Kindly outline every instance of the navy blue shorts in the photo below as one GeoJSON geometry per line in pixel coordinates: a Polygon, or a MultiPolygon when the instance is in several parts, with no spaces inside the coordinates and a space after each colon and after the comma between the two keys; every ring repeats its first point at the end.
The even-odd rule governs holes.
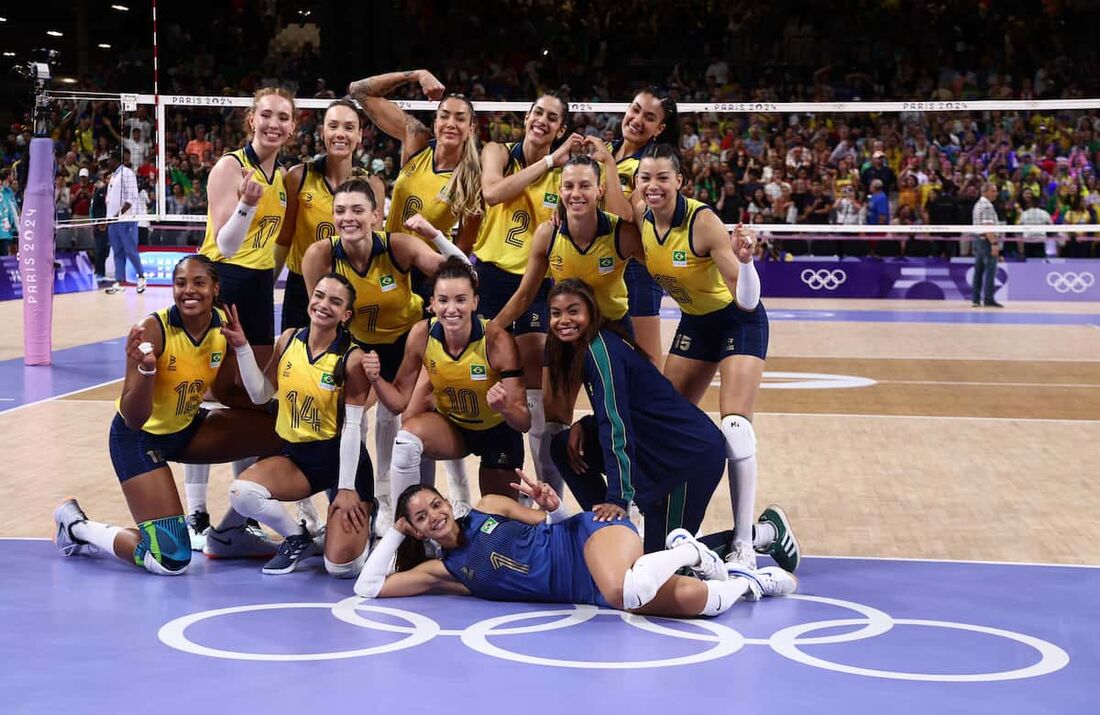
{"type": "Polygon", "coordinates": [[[282,305],[280,330],[284,331],[289,328],[302,328],[309,325],[309,320],[307,312],[309,300],[304,281],[304,277],[300,274],[288,270],[282,305]]]}
{"type": "Polygon", "coordinates": [[[171,434],[161,435],[149,433],[142,430],[133,430],[126,426],[124,418],[117,412],[111,424],[109,435],[109,450],[113,466],[120,482],[124,482],[133,477],[167,466],[168,461],[180,461],[179,457],[202,425],[208,413],[205,408],[200,408],[190,423],[181,430],[171,434]]]}
{"type": "Polygon", "coordinates": [[[651,317],[659,315],[663,293],[662,289],[652,277],[644,265],[636,260],[630,260],[627,265],[624,274],[624,278],[628,293],[628,315],[638,317],[651,317]]]}
{"type": "Polygon", "coordinates": [[[613,608],[601,594],[591,575],[584,557],[584,548],[587,541],[596,531],[611,526],[624,526],[636,532],[636,528],[629,519],[604,522],[595,522],[595,514],[586,511],[575,515],[564,521],[552,526],[550,546],[555,575],[553,582],[556,600],[582,604],[591,604],[607,608],[613,608]]]}
{"type": "MultiPolygon", "coordinates": [[[[299,468],[310,483],[311,494],[338,488],[339,480],[340,436],[329,439],[299,443],[285,442],[280,455],[287,458],[299,468]]],[[[372,502],[374,498],[373,466],[366,448],[360,441],[360,450],[355,482],[355,489],[361,500],[367,502],[372,502]]]]}
{"type": "Polygon", "coordinates": [[[414,265],[410,269],[410,284],[413,292],[421,297],[423,301],[424,311],[424,317],[430,317],[431,314],[429,310],[434,287],[434,277],[426,275],[414,265]]]}
{"type": "Polygon", "coordinates": [[[378,354],[381,365],[380,376],[388,382],[393,382],[403,359],[408,335],[408,331],[391,343],[369,343],[355,342],[365,353],[373,350],[378,354]]]}
{"type": "Polygon", "coordinates": [[[742,311],[734,302],[725,308],[703,315],[682,314],[669,354],[706,362],[718,362],[732,355],[751,355],[762,359],[766,358],[769,336],[769,323],[763,303],[759,303],[754,311],[742,311]]]}
{"type": "Polygon", "coordinates": [[[274,285],[273,270],[245,268],[234,264],[219,262],[214,264],[220,280],[220,301],[226,305],[234,305],[237,309],[241,325],[248,341],[253,346],[274,346],[274,285]]]}
{"type": "MultiPolygon", "coordinates": [[[[493,319],[518,290],[523,276],[507,272],[491,263],[479,262],[476,265],[479,281],[479,306],[478,313],[486,319],[493,319]]],[[[548,295],[551,285],[551,279],[545,279],[540,286],[536,296],[531,304],[511,326],[505,326],[515,336],[533,333],[544,334],[548,332],[548,295]]]]}
{"type": "Polygon", "coordinates": [[[522,434],[512,428],[505,422],[487,430],[474,430],[463,427],[452,421],[451,423],[457,430],[463,439],[468,452],[481,457],[481,466],[490,469],[503,469],[512,470],[523,467],[525,455],[522,434]]]}

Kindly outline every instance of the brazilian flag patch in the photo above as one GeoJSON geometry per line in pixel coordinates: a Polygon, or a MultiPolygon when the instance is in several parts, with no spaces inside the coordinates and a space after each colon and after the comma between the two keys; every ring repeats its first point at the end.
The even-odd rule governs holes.
{"type": "Polygon", "coordinates": [[[612,272],[614,268],[614,258],[608,256],[598,258],[598,274],[603,275],[612,272]]]}
{"type": "Polygon", "coordinates": [[[492,517],[488,517],[483,524],[479,529],[482,533],[491,534],[499,524],[497,520],[492,517]]]}
{"type": "Polygon", "coordinates": [[[332,391],[336,389],[336,383],[334,375],[326,372],[327,373],[322,373],[319,383],[320,388],[327,391],[332,391]]]}
{"type": "Polygon", "coordinates": [[[279,193],[279,199],[281,206],[286,207],[287,201],[285,192],[281,191],[279,193]]]}
{"type": "Polygon", "coordinates": [[[544,208],[553,209],[557,207],[559,200],[559,196],[553,192],[544,192],[543,204],[544,208]]]}
{"type": "Polygon", "coordinates": [[[223,358],[223,352],[212,352],[210,359],[210,367],[215,368],[219,367],[222,362],[223,358]]]}
{"type": "Polygon", "coordinates": [[[674,250],[672,253],[672,262],[674,267],[687,267],[687,252],[684,250],[674,250]]]}
{"type": "Polygon", "coordinates": [[[385,274],[380,277],[379,282],[382,292],[388,292],[397,288],[396,281],[392,274],[385,274]]]}
{"type": "Polygon", "coordinates": [[[487,380],[487,369],[485,365],[473,364],[470,367],[470,379],[476,381],[483,381],[487,380]]]}

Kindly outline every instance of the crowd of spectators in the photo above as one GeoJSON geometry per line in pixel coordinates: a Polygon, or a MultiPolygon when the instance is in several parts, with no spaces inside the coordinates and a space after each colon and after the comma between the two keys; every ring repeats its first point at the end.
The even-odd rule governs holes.
{"type": "MultiPolygon", "coordinates": [[[[653,82],[679,101],[809,101],[877,99],[1069,98],[1098,93],[1086,80],[1091,55],[1070,62],[1064,53],[1075,29],[1067,29],[1040,52],[1018,18],[960,15],[947,30],[957,42],[919,61],[930,39],[895,27],[881,36],[862,35],[830,53],[821,41],[842,26],[850,33],[874,19],[862,11],[849,17],[813,9],[780,17],[773,6],[736,2],[699,9],[704,3],[676,1],[649,6],[628,24],[605,2],[550,3],[539,0],[502,4],[489,19],[469,1],[406,3],[395,18],[413,39],[402,45],[403,55],[435,70],[448,87],[478,99],[513,99],[558,89],[577,101],[626,101],[634,90],[653,82]],[[424,41],[439,26],[448,26],[447,57],[434,66],[423,60],[441,52],[424,41]],[[684,45],[701,48],[693,59],[670,67],[652,58],[675,57],[684,45]],[[485,45],[505,48],[499,59],[482,59],[485,45]],[[771,36],[754,30],[772,21],[771,36]],[[994,39],[987,26],[1001,28],[994,39]]],[[[969,224],[969,212],[985,180],[998,185],[997,212],[1005,223],[1097,223],[1100,202],[1096,171],[1100,155],[1100,113],[1093,111],[1043,113],[763,114],[683,114],[678,121],[686,194],[713,205],[726,222],[836,224],[969,224]]],[[[246,33],[238,15],[258,3],[231,3],[198,31],[176,22],[165,23],[162,92],[247,96],[259,86],[278,82],[300,96],[333,97],[357,72],[350,68],[323,80],[322,34],[313,23],[278,16],[269,2],[246,33]],[[188,56],[188,62],[169,62],[173,52],[188,56]]],[[[101,218],[108,157],[128,148],[147,212],[155,212],[156,148],[150,106],[123,114],[116,101],[55,101],[50,122],[57,163],[56,195],[59,218],[101,218]]],[[[205,214],[205,180],[217,157],[245,142],[244,111],[230,108],[169,108],[166,131],[165,214],[205,214]]],[[[774,247],[790,253],[858,252],[951,255],[956,243],[919,241],[844,242],[788,240],[774,247]]],[[[367,123],[357,162],[391,184],[399,169],[399,144],[367,123]]],[[[14,122],[0,148],[0,167],[14,168],[4,183],[20,196],[20,170],[31,136],[29,114],[14,122]]],[[[83,79],[79,89],[108,89],[141,76],[140,51],[121,49],[119,62],[83,79]]],[[[318,111],[304,110],[282,159],[290,164],[319,154],[318,111]]],[[[478,117],[481,140],[512,141],[522,135],[522,114],[485,112],[478,117]]],[[[1070,239],[1058,244],[1006,245],[1006,253],[1092,255],[1093,242],[1070,239]]],[[[571,118],[576,131],[608,139],[617,133],[619,116],[579,113],[571,118]]],[[[142,240],[195,243],[202,235],[195,229],[182,233],[155,232],[142,240]]],[[[929,8],[913,9],[931,28],[948,21],[929,8]]],[[[90,228],[69,233],[73,245],[90,243],[90,228]]],[[[419,98],[411,85],[400,95],[419,98]]]]}

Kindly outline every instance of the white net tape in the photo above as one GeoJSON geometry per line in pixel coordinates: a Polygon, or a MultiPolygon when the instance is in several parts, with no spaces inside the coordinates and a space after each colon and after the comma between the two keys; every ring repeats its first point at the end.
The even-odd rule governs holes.
{"type": "MultiPolygon", "coordinates": [[[[686,102],[677,104],[679,114],[801,114],[805,115],[891,113],[908,114],[931,113],[1038,112],[1083,111],[1100,109],[1100,98],[1033,100],[1004,100],[825,102],[686,102]]],[[[1042,241],[1046,236],[1072,235],[1100,233],[1100,224],[1058,225],[991,225],[978,227],[966,225],[867,225],[766,223],[753,226],[763,235],[793,234],[848,235],[854,238],[890,235],[953,236],[991,233],[1012,236],[1014,241],[1042,241]]],[[[183,95],[162,95],[157,102],[153,94],[115,94],[95,93],[94,98],[119,100],[127,112],[139,105],[156,105],[157,129],[158,171],[163,172],[165,165],[166,128],[165,107],[214,107],[249,108],[254,100],[250,97],[183,95]]],[[[135,220],[177,223],[204,223],[206,218],[200,215],[164,214],[165,188],[163,181],[157,181],[157,213],[138,215],[135,220]]],[[[517,101],[473,101],[475,111],[486,113],[499,112],[525,112],[531,107],[531,100],[517,101]]],[[[622,102],[570,102],[572,113],[624,113],[629,105],[622,102]]],[[[423,100],[392,100],[406,111],[434,111],[438,102],[423,100]]],[[[330,99],[295,98],[297,109],[323,109],[331,103],[330,99]]],[[[49,96],[59,99],[89,99],[93,94],[74,92],[51,92],[49,96]]],[[[87,225],[86,221],[61,221],[59,225],[87,225]]]]}

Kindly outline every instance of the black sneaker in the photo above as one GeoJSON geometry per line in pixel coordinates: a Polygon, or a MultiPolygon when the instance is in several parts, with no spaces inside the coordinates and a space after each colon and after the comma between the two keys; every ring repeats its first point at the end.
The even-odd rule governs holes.
{"type": "Polygon", "coordinates": [[[262,569],[263,574],[274,575],[288,574],[292,572],[306,559],[319,553],[315,544],[314,539],[309,533],[303,521],[301,533],[291,535],[285,538],[274,557],[269,560],[262,569]]]}
{"type": "Polygon", "coordinates": [[[187,526],[190,542],[191,550],[199,552],[203,551],[206,541],[207,534],[210,528],[210,517],[208,513],[204,511],[195,511],[186,517],[187,526]]]}
{"type": "Polygon", "coordinates": [[[1000,308],[1004,308],[1004,305],[999,303],[994,300],[984,302],[984,306],[987,307],[1000,308]]]}

